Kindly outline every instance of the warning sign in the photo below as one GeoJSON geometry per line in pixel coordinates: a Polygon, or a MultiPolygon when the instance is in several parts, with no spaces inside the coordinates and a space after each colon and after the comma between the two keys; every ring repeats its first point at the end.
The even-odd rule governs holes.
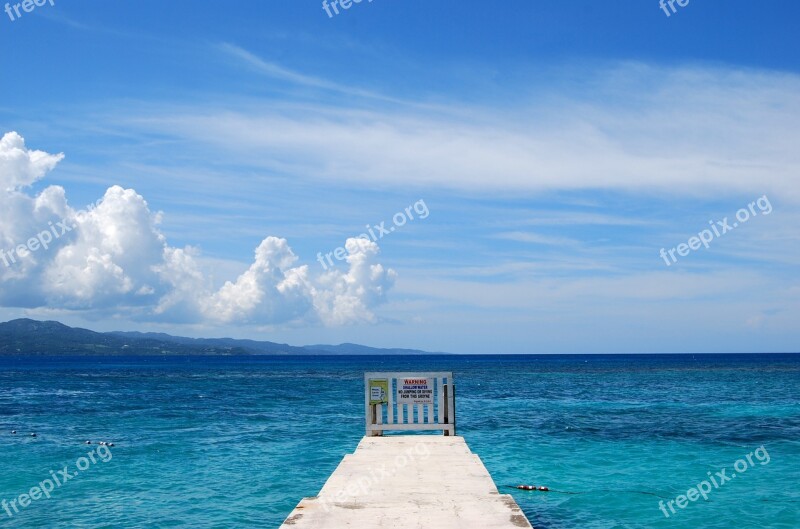
{"type": "Polygon", "coordinates": [[[383,404],[388,403],[388,379],[369,379],[369,388],[370,404],[383,404]]]}
{"type": "Polygon", "coordinates": [[[433,404],[433,382],[427,378],[408,378],[406,379],[398,379],[397,402],[400,404],[433,404]]]}

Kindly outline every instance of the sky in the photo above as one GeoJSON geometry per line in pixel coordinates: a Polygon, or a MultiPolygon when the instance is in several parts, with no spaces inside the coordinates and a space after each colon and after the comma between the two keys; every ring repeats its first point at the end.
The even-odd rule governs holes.
{"type": "Polygon", "coordinates": [[[0,321],[28,317],[98,330],[141,330],[201,337],[226,336],[302,344],[347,342],[458,353],[607,353],[796,352],[800,349],[800,185],[800,47],[795,36],[800,4],[791,0],[704,2],[660,6],[658,0],[456,2],[448,0],[364,0],[345,8],[312,0],[126,2],[42,0],[0,14],[0,321]]]}

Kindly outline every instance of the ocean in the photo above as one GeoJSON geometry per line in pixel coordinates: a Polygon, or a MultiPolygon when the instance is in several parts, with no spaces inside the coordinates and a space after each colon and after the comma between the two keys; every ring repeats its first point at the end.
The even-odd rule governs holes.
{"type": "Polygon", "coordinates": [[[353,451],[364,433],[363,375],[365,371],[454,371],[458,430],[474,452],[480,455],[502,493],[511,493],[536,529],[687,528],[800,528],[800,355],[757,355],[540,355],[365,357],[0,357],[0,527],[31,528],[209,528],[278,527],[301,498],[315,495],[342,458],[353,451]],[[518,483],[548,486],[551,492],[532,492],[510,488],[518,483]],[[701,488],[705,497],[687,492],[701,488]]]}

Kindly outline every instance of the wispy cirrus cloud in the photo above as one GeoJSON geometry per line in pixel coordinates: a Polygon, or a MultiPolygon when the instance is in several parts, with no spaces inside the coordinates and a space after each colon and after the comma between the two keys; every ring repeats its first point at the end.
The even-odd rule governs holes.
{"type": "Polygon", "coordinates": [[[363,90],[296,73],[268,62],[239,47],[225,43],[221,49],[282,82],[352,95],[353,101],[325,103],[324,93],[315,101],[267,100],[199,109],[170,107],[129,121],[135,128],[209,146],[243,158],[252,165],[294,173],[308,179],[366,184],[372,186],[417,185],[496,193],[596,190],[703,197],[747,193],[769,193],[795,203],[800,202],[800,188],[795,184],[800,170],[800,154],[792,147],[799,137],[796,123],[800,121],[800,76],[776,72],[727,69],[723,67],[654,67],[627,63],[587,75],[592,81],[589,91],[532,88],[530,93],[519,95],[520,105],[511,113],[504,104],[487,101],[469,104],[455,101],[438,109],[363,105],[363,99],[380,97],[363,90]]]}
{"type": "Polygon", "coordinates": [[[495,238],[500,239],[525,243],[541,245],[562,246],[570,246],[578,244],[580,241],[564,237],[550,236],[528,231],[515,231],[511,232],[504,232],[494,235],[495,238]]]}
{"type": "Polygon", "coordinates": [[[285,82],[293,85],[331,91],[348,96],[404,104],[415,104],[406,101],[355,87],[342,84],[319,77],[303,74],[275,63],[265,60],[257,55],[235,44],[225,42],[215,45],[219,51],[235,59],[253,71],[279,81],[285,82]]]}

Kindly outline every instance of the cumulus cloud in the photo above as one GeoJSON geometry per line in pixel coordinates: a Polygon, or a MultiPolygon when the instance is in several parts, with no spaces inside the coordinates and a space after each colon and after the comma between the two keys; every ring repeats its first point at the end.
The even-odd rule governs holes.
{"type": "Polygon", "coordinates": [[[287,321],[295,319],[307,313],[311,307],[311,296],[312,288],[309,281],[307,266],[293,267],[297,259],[285,239],[267,237],[255,251],[255,263],[234,282],[227,281],[222,288],[211,296],[206,302],[205,311],[210,316],[225,322],[241,320],[268,321],[287,321]]]}
{"type": "Polygon", "coordinates": [[[55,167],[57,163],[63,159],[63,154],[52,155],[38,150],[29,150],[25,148],[24,140],[17,132],[11,132],[4,135],[0,141],[0,188],[7,191],[15,190],[30,185],[39,179],[46,173],[55,167]]]}
{"type": "Polygon", "coordinates": [[[23,191],[56,166],[63,156],[27,149],[23,137],[11,131],[0,142],[0,283],[0,305],[10,307],[106,310],[130,316],[161,321],[242,324],[321,323],[328,326],[376,322],[374,308],[386,299],[386,293],[394,283],[395,272],[376,262],[380,250],[374,242],[348,239],[348,271],[330,271],[314,278],[306,265],[297,266],[298,259],[285,239],[267,236],[255,250],[254,262],[242,275],[215,290],[200,266],[196,249],[171,247],[159,229],[160,215],[152,212],[144,198],[133,190],[113,185],[97,203],[79,212],[68,205],[64,188],[49,186],[33,197],[23,191]]]}
{"type": "Polygon", "coordinates": [[[375,262],[379,249],[376,243],[360,238],[347,239],[346,248],[349,254],[347,258],[349,270],[345,275],[331,270],[322,277],[320,282],[323,288],[315,292],[314,300],[317,313],[330,325],[338,325],[351,321],[364,321],[371,322],[376,319],[370,310],[371,306],[378,304],[384,300],[388,289],[393,285],[396,274],[393,270],[384,268],[381,264],[375,262]]]}

